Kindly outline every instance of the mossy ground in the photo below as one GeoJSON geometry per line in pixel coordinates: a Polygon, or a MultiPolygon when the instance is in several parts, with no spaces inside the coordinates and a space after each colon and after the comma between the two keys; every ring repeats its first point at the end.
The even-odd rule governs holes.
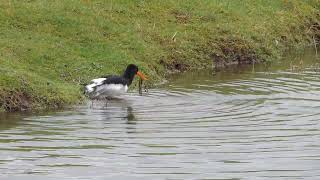
{"type": "Polygon", "coordinates": [[[320,0],[254,0],[243,0],[239,1],[227,0],[203,0],[199,1],[189,0],[153,0],[149,1],[139,0],[72,0],[68,1],[56,0],[2,0],[0,6],[0,109],[10,111],[59,107],[69,104],[79,103],[83,98],[81,86],[92,78],[111,73],[121,73],[128,63],[135,63],[153,82],[158,81],[171,71],[208,67],[212,65],[213,59],[226,64],[232,62],[272,61],[277,60],[286,48],[305,46],[319,39],[320,23],[320,0]]]}

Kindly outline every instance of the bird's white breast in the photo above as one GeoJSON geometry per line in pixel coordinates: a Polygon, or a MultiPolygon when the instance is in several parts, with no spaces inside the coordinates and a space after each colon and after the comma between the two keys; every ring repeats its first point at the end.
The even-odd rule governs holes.
{"type": "Polygon", "coordinates": [[[105,78],[96,78],[98,79],[93,79],[90,84],[88,84],[85,88],[87,94],[89,94],[91,98],[98,98],[113,97],[118,96],[128,91],[128,87],[127,85],[119,84],[103,84],[103,82],[107,79],[105,78]]]}
{"type": "Polygon", "coordinates": [[[128,86],[127,85],[119,84],[107,84],[99,86],[96,89],[96,90],[99,94],[101,97],[101,95],[105,97],[112,97],[120,95],[126,92],[127,92],[128,88],[128,86]]]}

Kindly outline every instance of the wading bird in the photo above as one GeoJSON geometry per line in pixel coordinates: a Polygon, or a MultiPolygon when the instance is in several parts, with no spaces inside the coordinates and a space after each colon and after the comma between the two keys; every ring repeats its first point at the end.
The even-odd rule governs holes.
{"type": "Polygon", "coordinates": [[[86,85],[85,88],[85,92],[89,97],[91,99],[105,99],[112,98],[118,96],[127,92],[129,86],[131,85],[135,75],[137,75],[143,80],[147,80],[144,74],[139,71],[137,66],[133,64],[129,64],[124,72],[122,76],[114,75],[110,75],[95,79],[91,80],[90,84],[86,85]]]}

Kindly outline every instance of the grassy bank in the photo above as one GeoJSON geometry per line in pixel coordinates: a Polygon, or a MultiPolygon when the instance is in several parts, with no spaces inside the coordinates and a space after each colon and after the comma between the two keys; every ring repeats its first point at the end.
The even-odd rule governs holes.
{"type": "Polygon", "coordinates": [[[59,107],[80,102],[83,98],[80,85],[92,78],[110,73],[120,73],[127,64],[135,62],[146,75],[154,81],[161,80],[168,72],[212,66],[213,59],[221,64],[227,64],[232,62],[249,63],[253,61],[266,61],[277,60],[286,48],[309,45],[319,38],[320,25],[320,0],[267,0],[243,0],[239,1],[227,0],[203,0],[199,1],[187,0],[153,0],[149,1],[137,0],[72,0],[68,1],[52,0],[30,0],[26,1],[10,0],[1,0],[0,8],[0,109],[10,111],[51,107],[59,107]]]}

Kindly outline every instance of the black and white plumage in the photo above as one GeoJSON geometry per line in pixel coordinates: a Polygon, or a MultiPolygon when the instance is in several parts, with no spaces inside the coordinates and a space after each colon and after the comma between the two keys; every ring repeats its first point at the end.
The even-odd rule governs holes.
{"type": "Polygon", "coordinates": [[[99,78],[91,80],[90,84],[86,85],[85,88],[85,93],[92,99],[100,99],[118,96],[127,92],[129,86],[131,85],[135,75],[137,75],[144,80],[146,80],[145,76],[140,72],[139,71],[137,66],[133,64],[129,64],[131,65],[128,65],[122,76],[112,75],[106,76],[99,78]]]}

